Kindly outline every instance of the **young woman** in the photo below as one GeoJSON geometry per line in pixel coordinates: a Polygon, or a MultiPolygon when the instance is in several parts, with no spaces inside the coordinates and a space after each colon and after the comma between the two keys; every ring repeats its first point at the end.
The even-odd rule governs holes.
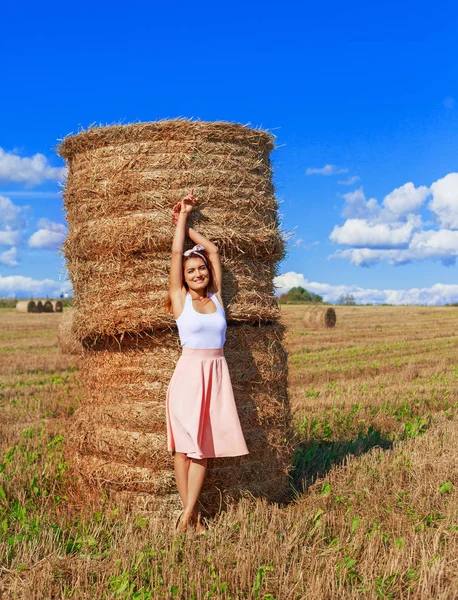
{"type": "Polygon", "coordinates": [[[227,365],[223,350],[227,325],[222,297],[222,271],[218,249],[213,243],[187,225],[187,218],[197,200],[192,192],[174,207],[173,219],[176,225],[171,258],[169,297],[170,307],[177,324],[182,351],[167,390],[166,405],[168,450],[174,452],[174,468],[177,487],[184,507],[177,520],[176,527],[183,534],[191,522],[199,534],[206,531],[194,509],[204,481],[208,458],[245,455],[249,453],[240,424],[227,365]],[[186,234],[197,245],[183,253],[186,234]]]}

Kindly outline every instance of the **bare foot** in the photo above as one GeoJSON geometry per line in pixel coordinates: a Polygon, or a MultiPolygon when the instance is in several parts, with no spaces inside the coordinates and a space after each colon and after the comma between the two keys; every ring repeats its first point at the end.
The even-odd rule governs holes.
{"type": "Polygon", "coordinates": [[[187,530],[192,518],[192,513],[186,512],[187,511],[182,511],[178,520],[176,530],[177,528],[178,533],[182,534],[186,533],[187,530]]]}
{"type": "Polygon", "coordinates": [[[200,516],[201,518],[200,511],[198,514],[194,511],[193,511],[191,519],[191,521],[195,527],[196,532],[200,534],[203,534],[207,532],[207,530],[205,526],[201,523],[201,521],[200,516]]]}

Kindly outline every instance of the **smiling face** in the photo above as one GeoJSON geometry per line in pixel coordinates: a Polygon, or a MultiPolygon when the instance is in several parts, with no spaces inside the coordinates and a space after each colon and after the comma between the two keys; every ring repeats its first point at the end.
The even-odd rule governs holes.
{"type": "Polygon", "coordinates": [[[199,257],[189,257],[184,263],[183,268],[184,280],[190,290],[200,291],[204,290],[210,284],[210,272],[204,260],[199,257]]]}

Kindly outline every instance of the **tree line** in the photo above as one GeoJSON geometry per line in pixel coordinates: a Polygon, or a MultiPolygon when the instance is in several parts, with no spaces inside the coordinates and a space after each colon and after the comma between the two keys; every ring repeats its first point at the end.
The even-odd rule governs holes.
{"type": "MultiPolygon", "coordinates": [[[[298,286],[292,288],[287,292],[280,295],[279,302],[285,304],[324,304],[323,298],[321,295],[310,292],[302,287],[298,286]]],[[[349,305],[356,305],[356,301],[353,294],[343,294],[337,299],[336,304],[349,305]]]]}

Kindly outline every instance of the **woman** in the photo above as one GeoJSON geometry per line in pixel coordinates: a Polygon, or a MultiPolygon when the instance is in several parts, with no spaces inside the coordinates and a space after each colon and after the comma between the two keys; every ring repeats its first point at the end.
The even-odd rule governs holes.
{"type": "Polygon", "coordinates": [[[182,352],[168,387],[166,405],[168,450],[174,451],[174,467],[177,486],[184,508],[177,519],[176,528],[183,534],[191,522],[199,534],[206,531],[194,509],[204,481],[208,458],[249,454],[240,424],[227,365],[223,350],[227,325],[222,297],[222,271],[218,248],[206,238],[187,225],[187,219],[197,199],[192,192],[174,207],[173,218],[176,228],[173,241],[170,273],[169,304],[178,328],[182,352]],[[183,253],[186,234],[197,246],[183,253]]]}

